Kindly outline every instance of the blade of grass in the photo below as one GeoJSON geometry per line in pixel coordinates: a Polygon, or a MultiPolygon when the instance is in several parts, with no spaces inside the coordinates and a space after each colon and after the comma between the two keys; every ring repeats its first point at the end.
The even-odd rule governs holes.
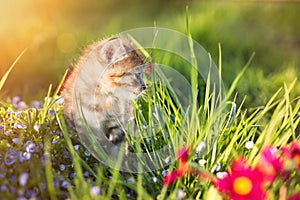
{"type": "Polygon", "coordinates": [[[0,81],[0,91],[1,91],[10,73],[15,66],[16,64],[27,50],[28,49],[24,49],[20,54],[15,60],[13,63],[3,76],[0,81]]]}

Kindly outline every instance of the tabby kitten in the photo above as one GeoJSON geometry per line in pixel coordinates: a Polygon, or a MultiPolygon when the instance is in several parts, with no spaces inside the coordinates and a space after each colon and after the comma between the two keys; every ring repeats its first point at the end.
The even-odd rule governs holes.
{"type": "Polygon", "coordinates": [[[64,113],[67,123],[71,127],[75,128],[83,143],[88,144],[89,138],[84,124],[87,123],[90,129],[94,134],[97,141],[104,149],[108,156],[117,157],[119,153],[121,143],[126,141],[124,130],[127,123],[133,119],[133,107],[132,100],[138,97],[141,92],[146,88],[143,78],[143,70],[144,60],[139,51],[134,48],[130,41],[125,40],[118,37],[113,37],[95,43],[89,47],[85,53],[80,59],[73,71],[66,80],[62,94],[65,102],[64,113]]]}

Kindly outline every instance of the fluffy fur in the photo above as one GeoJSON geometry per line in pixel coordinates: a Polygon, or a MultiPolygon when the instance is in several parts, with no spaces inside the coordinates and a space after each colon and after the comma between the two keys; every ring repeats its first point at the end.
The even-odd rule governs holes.
{"type": "Polygon", "coordinates": [[[75,128],[84,143],[88,143],[88,138],[87,133],[84,127],[83,119],[86,121],[98,142],[105,148],[107,154],[117,157],[120,150],[120,144],[126,140],[123,131],[126,125],[133,117],[133,109],[132,100],[136,98],[145,88],[145,84],[143,80],[143,69],[144,59],[141,55],[132,45],[129,41],[121,39],[117,37],[113,37],[95,43],[88,48],[77,64],[73,71],[65,82],[62,93],[65,102],[64,113],[67,123],[70,127],[75,128]]]}

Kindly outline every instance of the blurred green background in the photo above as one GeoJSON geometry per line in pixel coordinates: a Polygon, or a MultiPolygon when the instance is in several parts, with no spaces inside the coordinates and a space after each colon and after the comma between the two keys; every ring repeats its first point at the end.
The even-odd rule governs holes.
{"type": "MultiPolygon", "coordinates": [[[[27,50],[12,72],[4,88],[4,96],[9,97],[18,95],[27,100],[42,99],[51,83],[55,86],[59,82],[65,70],[75,62],[84,48],[94,41],[132,28],[152,26],[155,24],[160,27],[164,27],[180,31],[185,33],[185,9],[188,4],[191,31],[193,36],[211,55],[216,64],[218,60],[218,42],[222,47],[223,75],[224,84],[228,87],[249,59],[252,53],[256,52],[254,59],[242,79],[237,89],[240,99],[247,95],[246,105],[255,106],[264,104],[278,88],[282,86],[283,82],[290,83],[300,75],[300,25],[299,20],[300,14],[300,3],[287,2],[283,3],[259,2],[206,1],[160,0],[145,1],[135,0],[88,0],[84,1],[68,0],[46,0],[42,1],[30,0],[0,0],[0,76],[2,76],[20,53],[27,47],[27,50]]],[[[300,84],[298,80],[293,96],[300,96],[300,84]]]]}

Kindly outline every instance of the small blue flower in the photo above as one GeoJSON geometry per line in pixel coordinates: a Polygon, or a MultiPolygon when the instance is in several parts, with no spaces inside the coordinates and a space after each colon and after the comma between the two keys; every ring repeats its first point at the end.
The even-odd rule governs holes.
{"type": "Polygon", "coordinates": [[[13,107],[16,108],[18,107],[18,103],[20,102],[21,98],[19,96],[15,96],[14,98],[13,96],[12,103],[13,107]]]}
{"type": "Polygon", "coordinates": [[[71,158],[70,154],[68,153],[70,152],[65,151],[63,155],[64,158],[67,159],[71,158]]]}
{"type": "Polygon", "coordinates": [[[70,183],[67,181],[63,181],[61,185],[63,188],[67,188],[67,187],[70,183]]]}
{"type": "Polygon", "coordinates": [[[31,190],[25,190],[24,193],[24,197],[27,199],[38,199],[34,197],[36,197],[36,195],[35,191],[31,190]]]}
{"type": "Polygon", "coordinates": [[[79,149],[80,145],[74,145],[74,149],[77,151],[79,149]]]}
{"type": "Polygon", "coordinates": [[[25,102],[24,101],[20,101],[17,106],[17,109],[20,110],[24,110],[26,107],[27,106],[25,102]]]}
{"type": "Polygon", "coordinates": [[[64,166],[66,165],[61,164],[60,167],[60,171],[64,171],[66,167],[64,166]]]}
{"type": "Polygon", "coordinates": [[[15,182],[16,180],[16,175],[12,175],[10,178],[11,182],[15,182]]]}
{"type": "Polygon", "coordinates": [[[23,114],[21,113],[23,112],[19,111],[15,113],[16,117],[19,117],[23,114]]]}
{"type": "Polygon", "coordinates": [[[9,189],[11,194],[16,194],[16,189],[12,186],[10,186],[9,189]]]}
{"type": "Polygon", "coordinates": [[[35,100],[36,101],[32,101],[31,104],[35,109],[37,109],[41,108],[41,106],[40,102],[35,100]]]}
{"type": "Polygon", "coordinates": [[[56,144],[59,140],[60,139],[53,139],[52,142],[52,144],[56,144]]]}
{"type": "Polygon", "coordinates": [[[38,148],[37,147],[33,142],[29,141],[27,141],[25,145],[25,148],[27,152],[34,153],[38,152],[38,148]]]}
{"type": "Polygon", "coordinates": [[[5,134],[7,136],[11,135],[10,134],[10,131],[6,131],[5,134]]]}
{"type": "Polygon", "coordinates": [[[88,157],[91,155],[90,152],[86,151],[83,153],[88,157]]]}
{"type": "Polygon", "coordinates": [[[1,188],[2,193],[3,192],[7,191],[7,189],[8,189],[6,185],[2,185],[1,188]]]}
{"type": "Polygon", "coordinates": [[[100,193],[100,187],[98,186],[93,186],[90,190],[90,194],[94,196],[101,194],[100,193]]]}
{"type": "Polygon", "coordinates": [[[57,136],[62,136],[62,133],[61,132],[57,130],[55,133],[57,136]]]}
{"type": "Polygon", "coordinates": [[[69,177],[71,178],[69,179],[74,179],[76,177],[76,173],[70,173],[69,177]]]}
{"type": "Polygon", "coordinates": [[[55,115],[55,112],[52,110],[48,110],[48,114],[51,115],[55,115]]]}
{"type": "Polygon", "coordinates": [[[8,165],[13,165],[11,164],[15,163],[17,156],[17,152],[13,150],[9,149],[6,153],[5,160],[5,164],[8,165]]]}
{"type": "Polygon", "coordinates": [[[87,178],[89,176],[89,172],[87,171],[85,171],[83,175],[85,175],[83,176],[87,178]]]}
{"type": "Polygon", "coordinates": [[[28,180],[29,176],[29,174],[27,173],[21,173],[19,177],[19,182],[20,186],[25,186],[28,180]]]}
{"type": "Polygon", "coordinates": [[[22,153],[24,152],[19,152],[19,159],[21,163],[25,161],[26,161],[30,160],[31,156],[31,153],[30,152],[26,152],[22,153]]]}
{"type": "Polygon", "coordinates": [[[43,189],[46,189],[46,184],[47,183],[43,182],[42,181],[41,186],[43,189]]]}
{"type": "Polygon", "coordinates": [[[34,125],[33,129],[38,132],[40,128],[40,125],[38,124],[36,125],[34,125]]]}
{"type": "Polygon", "coordinates": [[[58,187],[59,186],[59,182],[57,181],[53,181],[53,185],[54,187],[58,187]]]}
{"type": "Polygon", "coordinates": [[[12,141],[14,144],[18,144],[19,140],[19,138],[13,138],[12,141]]]}
{"type": "Polygon", "coordinates": [[[16,123],[15,125],[14,123],[14,128],[19,129],[25,129],[28,127],[24,124],[22,124],[16,123]]]}

